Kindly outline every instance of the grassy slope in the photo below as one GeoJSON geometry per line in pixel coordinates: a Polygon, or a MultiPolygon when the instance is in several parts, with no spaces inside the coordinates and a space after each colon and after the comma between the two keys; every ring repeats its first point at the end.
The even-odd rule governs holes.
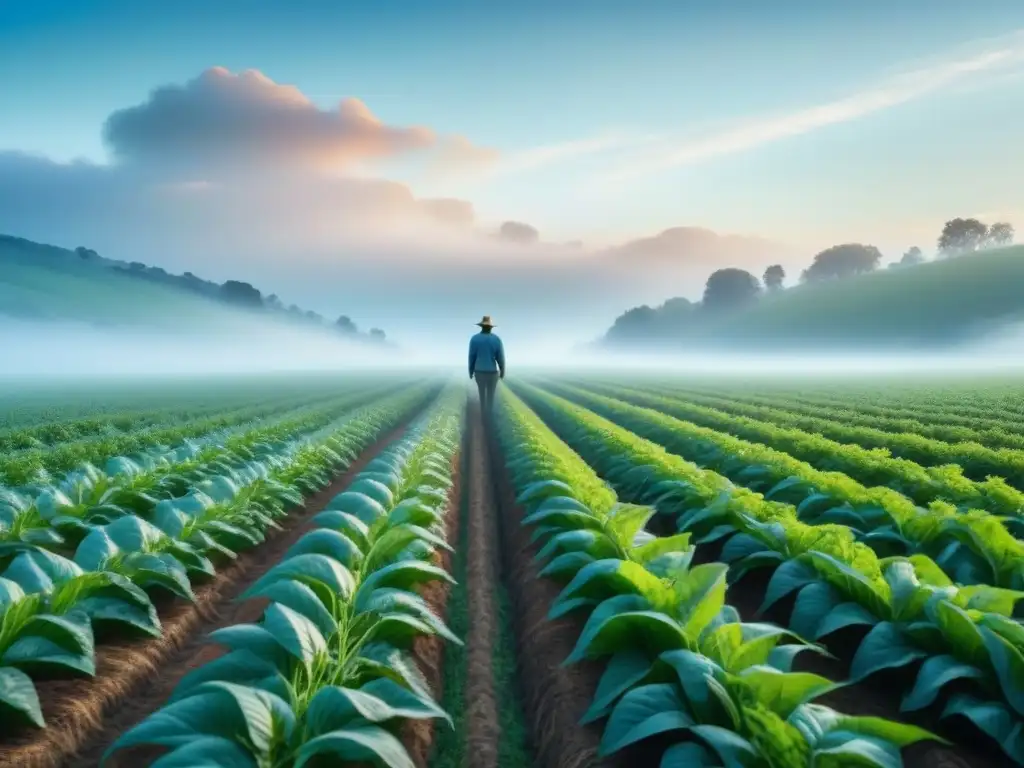
{"type": "Polygon", "coordinates": [[[0,314],[19,318],[85,322],[104,325],[166,326],[181,330],[192,328],[241,326],[249,320],[245,314],[184,291],[120,274],[106,266],[82,261],[72,251],[44,246],[27,247],[0,240],[0,314]]]}
{"type": "Polygon", "coordinates": [[[715,322],[706,330],[714,340],[747,341],[769,344],[795,342],[886,344],[941,344],[963,340],[1010,320],[1024,318],[1024,246],[1016,246],[898,269],[885,270],[863,276],[823,284],[798,286],[763,300],[751,308],[715,322]]]}

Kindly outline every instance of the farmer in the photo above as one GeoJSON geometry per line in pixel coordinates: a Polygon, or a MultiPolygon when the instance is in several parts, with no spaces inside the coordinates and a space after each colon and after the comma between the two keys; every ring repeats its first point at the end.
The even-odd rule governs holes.
{"type": "Polygon", "coordinates": [[[482,411],[489,412],[492,408],[494,392],[499,378],[505,378],[505,360],[503,346],[499,337],[491,332],[494,326],[489,315],[484,317],[477,325],[482,330],[471,338],[469,348],[469,379],[475,378],[478,386],[482,411]]]}

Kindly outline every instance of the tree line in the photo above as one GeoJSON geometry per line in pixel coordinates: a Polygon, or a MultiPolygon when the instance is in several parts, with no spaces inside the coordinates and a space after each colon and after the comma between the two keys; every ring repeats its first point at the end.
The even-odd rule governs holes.
{"type": "MultiPolygon", "coordinates": [[[[700,320],[745,308],[762,298],[785,290],[786,273],[782,265],[774,264],[765,270],[760,279],[747,270],[731,267],[717,270],[708,277],[700,301],[694,302],[684,298],[674,298],[655,308],[645,305],[628,310],[617,318],[606,336],[606,341],[613,343],[641,341],[671,336],[684,329],[693,328],[700,320]]],[[[846,278],[875,271],[880,267],[884,256],[876,246],[858,243],[849,243],[833,246],[816,254],[811,263],[799,276],[799,283],[810,284],[846,278]]],[[[937,240],[936,259],[955,257],[986,249],[1007,246],[1013,243],[1015,232],[1011,224],[998,222],[989,226],[974,218],[956,218],[946,222],[937,240]]],[[[889,269],[899,269],[923,263],[926,259],[920,247],[914,246],[906,251],[899,260],[889,264],[889,269]]]]}
{"type": "MultiPolygon", "coordinates": [[[[284,305],[276,294],[263,295],[261,291],[248,282],[233,280],[218,283],[200,278],[191,272],[175,275],[159,267],[149,266],[141,262],[131,262],[126,265],[114,263],[111,269],[128,276],[184,290],[237,308],[277,315],[292,322],[334,329],[344,336],[381,343],[386,341],[386,333],[378,328],[371,328],[365,334],[349,316],[342,315],[332,322],[313,310],[305,310],[294,304],[284,305]]],[[[96,251],[79,246],[74,253],[84,261],[104,261],[96,251]]]]}

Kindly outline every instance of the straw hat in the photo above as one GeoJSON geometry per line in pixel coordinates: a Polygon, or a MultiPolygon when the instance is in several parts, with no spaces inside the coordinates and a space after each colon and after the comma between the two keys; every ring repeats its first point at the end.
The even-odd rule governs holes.
{"type": "Polygon", "coordinates": [[[492,321],[490,316],[484,316],[481,321],[477,323],[478,326],[483,327],[491,328],[495,327],[492,321]]]}

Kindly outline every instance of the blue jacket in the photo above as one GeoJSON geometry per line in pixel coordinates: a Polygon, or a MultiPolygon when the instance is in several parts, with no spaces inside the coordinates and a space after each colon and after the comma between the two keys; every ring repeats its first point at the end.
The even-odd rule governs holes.
{"type": "Polygon", "coordinates": [[[470,376],[476,372],[505,372],[505,360],[503,346],[499,337],[492,333],[484,333],[480,332],[471,338],[469,348],[469,370],[470,376]]]}

